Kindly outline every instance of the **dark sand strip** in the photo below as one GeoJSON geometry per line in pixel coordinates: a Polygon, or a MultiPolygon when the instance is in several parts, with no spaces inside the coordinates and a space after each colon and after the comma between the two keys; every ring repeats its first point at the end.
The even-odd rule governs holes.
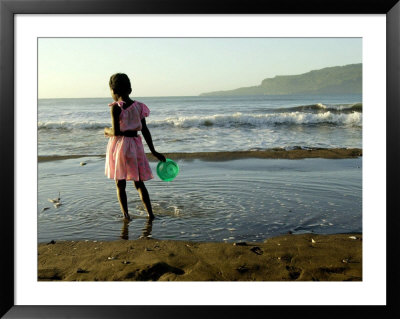
{"type": "MultiPolygon", "coordinates": [[[[178,153],[162,153],[168,158],[175,160],[193,160],[197,159],[207,161],[224,161],[240,159],[253,158],[278,159],[293,159],[316,158],[336,159],[355,158],[362,156],[362,149],[354,148],[310,149],[302,149],[286,150],[278,148],[269,150],[255,151],[213,152],[178,153]]],[[[61,156],[54,155],[56,156],[38,156],[38,162],[42,162],[80,158],[85,157],[100,157],[104,159],[105,155],[69,155],[61,156]]],[[[149,152],[147,156],[150,161],[157,161],[157,159],[149,152]]]]}
{"type": "Polygon", "coordinates": [[[264,242],[239,244],[227,243],[205,243],[149,239],[123,240],[108,242],[97,242],[91,241],[44,243],[38,245],[38,280],[43,281],[191,281],[362,281],[362,234],[340,234],[330,235],[302,234],[300,235],[286,235],[269,239],[264,242]]]}

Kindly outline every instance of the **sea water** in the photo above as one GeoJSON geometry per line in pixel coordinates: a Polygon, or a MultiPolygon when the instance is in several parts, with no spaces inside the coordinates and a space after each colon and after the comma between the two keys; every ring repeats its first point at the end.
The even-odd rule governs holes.
{"type": "MultiPolygon", "coordinates": [[[[237,151],[242,150],[260,150],[280,147],[288,149],[296,147],[312,148],[361,147],[362,139],[362,110],[361,95],[353,94],[351,95],[304,95],[221,97],[180,97],[136,98],[148,106],[151,112],[147,119],[147,123],[152,135],[154,144],[159,152],[237,151]]],[[[109,103],[113,101],[109,98],[101,99],[46,99],[38,101],[38,152],[40,156],[59,155],[104,155],[107,141],[103,134],[104,127],[111,126],[109,103]]]]}
{"type": "MultiPolygon", "coordinates": [[[[148,224],[145,210],[131,182],[127,187],[129,212],[133,218],[129,225],[123,222],[116,195],[115,183],[104,176],[104,156],[107,140],[103,135],[103,127],[110,126],[109,99],[57,99],[38,101],[38,242],[54,240],[96,240],[135,239],[143,235],[161,239],[210,241],[258,241],[288,232],[299,233],[309,232],[322,233],[362,232],[362,159],[309,159],[295,160],[245,159],[221,161],[207,160],[179,160],[180,174],[173,182],[163,182],[156,177],[146,183],[157,219],[148,224]],[[62,206],[56,207],[47,200],[58,196],[60,191],[62,206]],[[66,156],[65,160],[56,160],[59,155],[66,156]]],[[[360,95],[342,96],[289,96],[137,98],[149,106],[151,114],[147,120],[156,149],[160,152],[188,152],[258,150],[273,148],[362,147],[362,104],[360,95]]],[[[154,174],[157,162],[150,162],[154,174]]]]}

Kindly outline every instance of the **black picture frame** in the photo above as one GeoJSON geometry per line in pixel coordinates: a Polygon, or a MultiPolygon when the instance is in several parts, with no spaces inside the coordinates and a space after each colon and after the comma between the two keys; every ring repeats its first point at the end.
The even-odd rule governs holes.
{"type": "Polygon", "coordinates": [[[300,317],[318,314],[327,317],[356,318],[369,315],[382,318],[394,318],[400,315],[396,290],[399,286],[399,276],[395,273],[399,242],[396,229],[399,225],[397,214],[399,208],[396,182],[400,179],[397,165],[400,161],[398,139],[400,131],[399,113],[400,103],[399,59],[400,55],[400,0],[303,0],[261,1],[249,0],[242,2],[227,1],[133,0],[54,0],[50,1],[36,0],[0,0],[0,24],[1,40],[0,57],[1,61],[0,82],[0,110],[1,150],[8,150],[7,155],[0,157],[1,179],[3,183],[1,219],[2,223],[1,240],[3,247],[1,257],[1,301],[0,314],[6,318],[161,318],[169,317],[174,318],[188,317],[193,318],[213,317],[218,318],[244,317],[257,315],[285,317],[289,316],[300,317]],[[386,165],[387,191],[386,195],[387,241],[387,277],[381,279],[387,282],[387,306],[29,306],[15,305],[14,300],[15,291],[14,284],[14,200],[14,177],[15,171],[14,158],[14,109],[13,104],[14,82],[14,14],[121,14],[119,13],[152,14],[378,14],[385,14],[387,22],[386,36],[387,44],[387,116],[386,165]]]}

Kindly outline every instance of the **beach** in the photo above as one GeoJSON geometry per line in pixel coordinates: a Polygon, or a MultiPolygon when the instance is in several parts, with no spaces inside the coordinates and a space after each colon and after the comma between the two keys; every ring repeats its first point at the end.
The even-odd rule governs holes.
{"type": "MultiPolygon", "coordinates": [[[[282,150],[277,149],[267,151],[170,154],[180,165],[182,171],[175,181],[167,183],[156,179],[146,184],[154,197],[153,204],[156,220],[149,221],[136,193],[128,192],[131,222],[124,222],[113,193],[115,185],[102,177],[104,157],[63,158],[39,161],[39,172],[42,177],[39,192],[39,206],[38,281],[362,281],[361,177],[362,149],[282,150]],[[63,187],[61,195],[63,206],[42,211],[41,207],[51,190],[55,176],[63,187]],[[107,185],[103,191],[99,185],[107,185]]],[[[156,162],[148,155],[153,171],[156,162]]]]}
{"type": "MultiPolygon", "coordinates": [[[[287,150],[276,149],[267,151],[182,153],[167,154],[179,163],[181,171],[177,179],[167,184],[157,179],[149,182],[156,219],[150,222],[137,196],[129,192],[132,221],[124,223],[113,193],[114,185],[102,176],[104,157],[65,157],[39,160],[39,173],[42,178],[39,191],[39,206],[38,281],[362,281],[361,173],[362,149],[333,149],[287,150]],[[45,210],[41,209],[56,177],[63,188],[61,195],[63,205],[45,210]],[[108,185],[103,191],[100,185],[108,185]]],[[[147,154],[153,169],[156,164],[151,154],[147,154]]]]}
{"type": "Polygon", "coordinates": [[[39,99],[38,130],[38,191],[37,200],[38,280],[73,281],[303,281],[362,281],[362,155],[362,100],[360,94],[340,95],[308,95],[229,97],[197,97],[137,98],[149,106],[151,114],[147,121],[157,151],[178,163],[180,169],[179,174],[172,182],[163,182],[156,174],[157,161],[145,144],[145,149],[154,178],[145,182],[156,218],[150,223],[133,183],[127,183],[128,206],[131,222],[124,222],[117,199],[115,183],[104,175],[105,153],[108,140],[103,135],[103,127],[110,126],[109,99],[39,99]],[[52,199],[60,197],[58,204],[54,206],[52,199]]]}
{"type": "MultiPolygon", "coordinates": [[[[209,153],[207,158],[204,153],[188,154],[186,159],[176,159],[180,169],[179,175],[171,182],[162,182],[155,173],[156,162],[151,160],[150,165],[155,176],[153,180],[146,182],[156,219],[149,225],[147,221],[147,214],[132,183],[127,184],[128,207],[132,220],[124,226],[116,194],[115,183],[104,176],[104,157],[87,157],[39,162],[38,215],[38,243],[65,240],[89,240],[112,241],[120,239],[137,239],[141,236],[152,237],[162,240],[182,240],[202,242],[229,242],[240,241],[259,242],[268,238],[285,234],[290,231],[294,234],[310,233],[329,234],[362,232],[361,214],[362,200],[361,193],[362,163],[361,150],[350,150],[344,158],[311,158],[299,159],[277,158],[256,158],[276,152],[256,152],[242,153],[240,159],[236,153],[209,153]],[[55,207],[47,200],[58,196],[60,191],[61,205],[55,207]]],[[[297,150],[281,152],[286,157],[293,157],[297,150]]],[[[340,150],[323,150],[327,154],[339,155],[340,150]]],[[[317,150],[304,152],[312,157],[322,152],[317,150]]]]}
{"type": "Polygon", "coordinates": [[[206,243],[183,241],[160,240],[145,238],[134,240],[102,241],[66,241],[43,243],[38,245],[38,281],[45,281],[240,281],[362,281],[362,234],[341,234],[329,235],[305,234],[297,235],[289,234],[281,236],[270,238],[262,242],[206,243]]]}
{"type": "MultiPolygon", "coordinates": [[[[168,158],[175,160],[195,160],[195,159],[211,161],[222,161],[238,159],[260,158],[269,159],[294,159],[317,158],[335,159],[354,158],[362,156],[362,149],[358,148],[313,148],[303,149],[299,148],[290,150],[286,150],[282,148],[274,148],[274,149],[254,151],[240,151],[228,152],[224,151],[216,152],[204,152],[182,153],[162,153],[168,158]]],[[[38,156],[38,162],[43,162],[68,159],[76,159],[92,156],[83,154],[81,155],[62,155],[38,156]]],[[[149,161],[156,161],[156,159],[151,153],[147,153],[146,155],[149,161]]],[[[98,157],[106,158],[104,154],[98,157]]]]}

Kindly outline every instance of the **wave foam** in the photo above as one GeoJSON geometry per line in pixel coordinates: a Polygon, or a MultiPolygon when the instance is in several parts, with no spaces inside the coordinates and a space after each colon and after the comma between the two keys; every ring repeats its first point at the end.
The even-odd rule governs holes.
{"type": "MultiPolygon", "coordinates": [[[[318,113],[309,113],[297,111],[295,112],[285,112],[265,114],[245,114],[237,112],[230,115],[222,114],[217,114],[209,116],[171,117],[161,120],[148,120],[149,127],[157,127],[192,128],[219,127],[228,128],[243,127],[247,128],[268,127],[276,125],[314,125],[327,124],[341,126],[362,126],[362,113],[358,112],[346,113],[337,113],[329,111],[318,113]]],[[[47,122],[38,122],[38,130],[56,129],[54,130],[99,130],[111,125],[107,122],[85,121],[78,122],[58,121],[51,121],[47,122]]]]}
{"type": "Polygon", "coordinates": [[[322,113],[306,113],[297,111],[288,113],[286,112],[267,114],[260,114],[256,115],[248,114],[243,114],[238,112],[231,115],[224,115],[220,114],[209,116],[175,117],[176,118],[171,117],[164,120],[156,121],[149,121],[149,125],[156,126],[171,126],[179,128],[204,127],[210,126],[227,127],[247,126],[248,127],[259,127],[285,124],[290,125],[308,125],[329,124],[341,126],[362,126],[362,114],[358,112],[354,112],[349,114],[337,114],[329,111],[322,113]]]}
{"type": "Polygon", "coordinates": [[[95,130],[102,129],[105,127],[109,127],[110,123],[103,122],[89,121],[74,122],[62,121],[49,121],[47,122],[38,122],[38,129],[40,130],[47,129],[68,130],[81,129],[86,130],[95,130]]]}
{"type": "Polygon", "coordinates": [[[281,109],[281,111],[285,110],[286,111],[301,111],[305,112],[310,111],[321,112],[330,111],[339,113],[344,112],[344,113],[355,112],[362,112],[362,103],[344,104],[330,104],[316,103],[318,104],[307,105],[297,106],[285,109],[281,109]]]}

